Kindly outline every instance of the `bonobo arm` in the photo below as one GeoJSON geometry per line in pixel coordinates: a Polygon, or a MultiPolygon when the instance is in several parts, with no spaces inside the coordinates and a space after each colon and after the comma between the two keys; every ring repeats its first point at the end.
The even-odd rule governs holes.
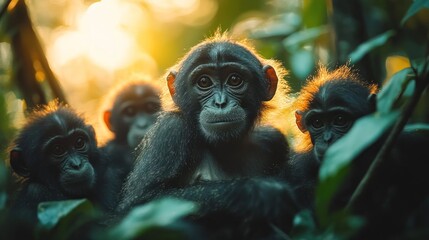
{"type": "Polygon", "coordinates": [[[259,236],[267,236],[267,233],[273,234],[271,224],[288,233],[292,226],[293,217],[300,210],[289,186],[286,182],[271,178],[245,178],[241,179],[212,181],[202,181],[181,189],[172,189],[158,194],[164,196],[171,196],[185,199],[196,202],[200,207],[198,212],[192,219],[210,229],[205,230],[215,232],[216,234],[223,233],[222,237],[231,238],[231,235],[238,238],[250,238],[254,239],[259,236]]]}
{"type": "Polygon", "coordinates": [[[54,191],[46,186],[38,183],[30,182],[25,184],[21,190],[16,195],[10,210],[15,218],[24,220],[33,223],[37,221],[37,214],[38,204],[42,202],[49,201],[54,201],[65,200],[66,198],[63,194],[57,191],[54,191]]]}
{"type": "Polygon", "coordinates": [[[251,135],[252,141],[256,143],[256,146],[262,150],[262,156],[254,161],[259,161],[263,160],[265,161],[263,169],[264,175],[271,176],[279,174],[281,170],[284,166],[289,158],[290,147],[289,146],[285,136],[277,129],[270,126],[262,126],[255,128],[251,135]]]}
{"type": "Polygon", "coordinates": [[[162,114],[157,122],[144,138],[138,150],[140,153],[137,158],[136,163],[125,184],[122,192],[123,196],[119,207],[119,211],[125,211],[134,205],[146,202],[151,199],[148,193],[154,190],[158,191],[174,187],[180,187],[188,181],[195,168],[195,164],[201,157],[201,148],[196,138],[195,131],[179,112],[167,112],[162,114]]]}

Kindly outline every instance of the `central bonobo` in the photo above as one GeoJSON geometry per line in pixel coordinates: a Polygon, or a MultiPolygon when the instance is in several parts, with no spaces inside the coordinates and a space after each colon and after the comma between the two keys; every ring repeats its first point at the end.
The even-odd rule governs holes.
{"type": "Polygon", "coordinates": [[[288,158],[289,147],[283,134],[273,127],[260,125],[259,121],[264,112],[278,105],[277,98],[285,99],[286,83],[283,79],[285,71],[277,62],[260,57],[256,52],[245,43],[232,40],[225,35],[218,34],[194,47],[166,76],[168,89],[176,106],[176,110],[164,112],[143,141],[135,167],[124,185],[122,201],[119,206],[119,211],[125,211],[136,205],[167,195],[188,199],[199,203],[201,207],[198,215],[209,228],[222,229],[234,236],[226,237],[261,236],[272,232],[271,223],[287,231],[291,227],[292,217],[297,210],[288,185],[283,182],[269,178],[278,174],[288,158]],[[243,223],[242,218],[250,219],[243,223]]]}

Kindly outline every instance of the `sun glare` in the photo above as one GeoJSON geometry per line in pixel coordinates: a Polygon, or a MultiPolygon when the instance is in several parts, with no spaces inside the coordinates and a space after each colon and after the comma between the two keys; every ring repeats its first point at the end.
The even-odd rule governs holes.
{"type": "Polygon", "coordinates": [[[131,23],[140,22],[144,24],[142,13],[138,11],[139,8],[131,3],[108,0],[104,1],[93,3],[86,11],[83,15],[80,23],[79,28],[83,35],[87,44],[88,50],[87,55],[97,64],[108,69],[115,69],[128,65],[132,60],[133,54],[138,47],[132,35],[132,28],[126,23],[131,23]]]}
{"type": "Polygon", "coordinates": [[[159,20],[168,22],[169,21],[178,21],[184,24],[194,26],[206,24],[208,22],[212,19],[217,11],[218,7],[218,3],[213,0],[166,0],[162,1],[156,0],[143,0],[148,4],[152,11],[156,13],[155,15],[159,20]]]}
{"type": "Polygon", "coordinates": [[[74,31],[62,31],[56,34],[59,34],[54,43],[50,52],[53,54],[53,58],[57,60],[52,63],[55,65],[63,65],[76,58],[86,53],[84,40],[83,36],[80,32],[74,31]]]}

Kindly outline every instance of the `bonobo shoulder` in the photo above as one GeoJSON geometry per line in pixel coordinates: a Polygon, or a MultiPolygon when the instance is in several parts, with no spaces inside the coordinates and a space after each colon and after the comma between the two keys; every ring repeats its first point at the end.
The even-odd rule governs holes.
{"type": "Polygon", "coordinates": [[[290,152],[290,148],[288,143],[284,134],[277,129],[273,127],[269,126],[259,126],[254,129],[251,134],[251,140],[253,146],[258,146],[259,150],[262,155],[264,159],[269,160],[266,162],[267,166],[271,166],[273,173],[278,171],[277,167],[282,166],[288,161],[290,152]]]}
{"type": "Polygon", "coordinates": [[[164,133],[168,135],[173,134],[180,132],[189,131],[190,125],[189,127],[190,124],[186,122],[186,118],[183,117],[183,113],[182,112],[172,111],[167,111],[169,112],[165,112],[161,113],[153,127],[148,133],[149,136],[154,134],[157,135],[161,134],[160,132],[164,133]]]}
{"type": "Polygon", "coordinates": [[[287,148],[289,148],[286,139],[285,135],[277,129],[273,127],[269,126],[260,126],[255,128],[251,135],[252,140],[259,142],[257,143],[267,144],[278,143],[282,144],[286,144],[287,148]]]}

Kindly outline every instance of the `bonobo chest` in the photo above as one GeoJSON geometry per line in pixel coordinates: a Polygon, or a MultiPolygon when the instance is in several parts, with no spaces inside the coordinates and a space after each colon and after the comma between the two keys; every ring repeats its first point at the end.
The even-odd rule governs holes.
{"type": "Polygon", "coordinates": [[[271,175],[275,173],[283,163],[284,156],[279,156],[265,148],[260,146],[254,142],[250,141],[243,144],[229,147],[210,149],[205,150],[200,161],[196,168],[192,177],[193,181],[204,180],[225,180],[243,177],[249,177],[271,175]]]}

